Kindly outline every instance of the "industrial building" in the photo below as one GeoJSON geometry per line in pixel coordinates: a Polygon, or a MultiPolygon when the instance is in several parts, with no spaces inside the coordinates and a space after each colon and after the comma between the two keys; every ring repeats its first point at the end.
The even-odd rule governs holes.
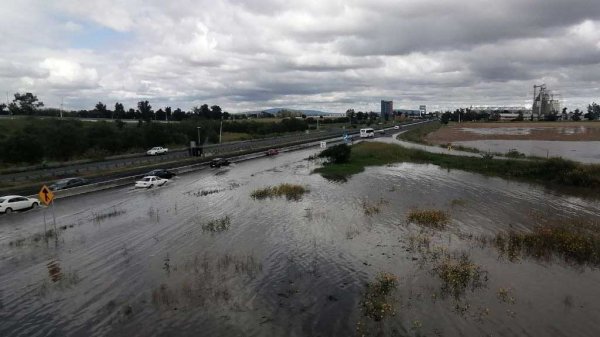
{"type": "Polygon", "coordinates": [[[555,98],[555,94],[548,90],[545,84],[539,85],[534,85],[534,92],[532,110],[533,117],[539,120],[544,118],[549,115],[555,115],[559,113],[561,108],[559,100],[555,98]]]}
{"type": "Polygon", "coordinates": [[[387,121],[393,116],[394,112],[393,105],[393,101],[391,101],[381,100],[381,115],[380,115],[383,120],[387,121]]]}

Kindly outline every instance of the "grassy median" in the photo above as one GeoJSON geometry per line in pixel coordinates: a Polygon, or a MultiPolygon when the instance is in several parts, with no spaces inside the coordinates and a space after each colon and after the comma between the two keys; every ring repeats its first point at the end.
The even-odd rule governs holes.
{"type": "Polygon", "coordinates": [[[588,165],[557,158],[553,158],[545,160],[535,160],[487,159],[476,157],[465,157],[434,153],[430,153],[422,150],[405,148],[399,145],[374,142],[364,142],[353,146],[349,161],[342,164],[328,164],[314,171],[327,178],[343,180],[354,174],[362,172],[366,166],[378,166],[400,162],[430,163],[449,169],[457,169],[506,178],[514,178],[526,181],[587,189],[595,189],[600,188],[600,165],[588,165]]]}

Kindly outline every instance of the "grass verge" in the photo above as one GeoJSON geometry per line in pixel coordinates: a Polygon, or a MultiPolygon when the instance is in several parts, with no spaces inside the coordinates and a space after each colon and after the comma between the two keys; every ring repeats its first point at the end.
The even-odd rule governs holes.
{"type": "Polygon", "coordinates": [[[424,139],[428,134],[433,132],[444,126],[440,123],[428,123],[409,130],[398,135],[398,139],[411,142],[423,144],[430,144],[424,139]]]}
{"type": "Polygon", "coordinates": [[[313,172],[321,174],[326,178],[334,178],[338,180],[343,180],[354,174],[360,173],[368,166],[380,166],[393,163],[402,162],[429,163],[449,169],[456,169],[506,178],[514,178],[526,181],[592,190],[600,188],[600,165],[588,165],[558,158],[552,158],[545,160],[528,161],[507,159],[496,160],[473,157],[454,156],[445,154],[431,153],[422,150],[405,148],[399,145],[375,142],[364,142],[353,146],[349,161],[342,164],[333,164],[318,168],[313,172]]]}

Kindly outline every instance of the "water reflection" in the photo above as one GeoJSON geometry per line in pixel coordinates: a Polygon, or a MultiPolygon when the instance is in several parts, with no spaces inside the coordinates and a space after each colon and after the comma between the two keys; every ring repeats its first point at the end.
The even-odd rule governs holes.
{"type": "MultiPolygon", "coordinates": [[[[0,302],[2,306],[0,326],[1,336],[72,335],[150,336],[166,335],[267,336],[355,335],[358,326],[369,334],[396,335],[545,335],[550,331],[565,335],[595,335],[600,333],[600,304],[589,299],[600,298],[600,271],[589,268],[575,268],[554,257],[546,261],[524,258],[516,262],[501,258],[495,248],[471,239],[510,230],[530,230],[538,218],[550,215],[558,221],[579,217],[594,220],[600,219],[600,202],[547,191],[540,187],[426,165],[403,163],[381,167],[370,167],[339,185],[310,172],[317,164],[304,160],[315,151],[302,151],[279,157],[236,164],[226,171],[210,170],[181,177],[167,188],[151,191],[112,190],[65,201],[57,205],[57,222],[80,224],[63,233],[58,247],[41,245],[3,246],[0,252],[0,302]],[[395,287],[385,292],[385,302],[393,308],[393,315],[364,315],[364,308],[377,308],[364,303],[368,289],[382,272],[396,277],[395,287]],[[414,208],[443,209],[451,218],[443,230],[428,231],[407,221],[407,214],[414,208]],[[250,197],[253,190],[284,183],[299,184],[311,189],[297,202],[283,198],[255,200],[250,197]],[[208,231],[202,226],[224,216],[230,219],[226,231],[208,231]],[[92,216],[115,207],[126,211],[97,223],[92,216]],[[39,287],[44,281],[51,282],[44,296],[40,296],[39,287]],[[478,275],[478,279],[447,276],[478,275]]],[[[0,230],[23,235],[43,226],[34,214],[24,214],[0,230]]]]}

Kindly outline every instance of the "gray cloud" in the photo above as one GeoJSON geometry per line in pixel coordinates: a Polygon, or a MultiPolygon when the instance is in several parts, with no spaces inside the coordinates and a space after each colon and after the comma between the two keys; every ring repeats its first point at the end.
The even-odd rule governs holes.
{"type": "Polygon", "coordinates": [[[532,84],[544,82],[563,95],[565,103],[580,108],[598,97],[600,61],[600,10],[595,0],[533,0],[479,1],[399,0],[298,1],[268,0],[176,1],[61,0],[57,1],[26,0],[0,3],[0,10],[6,14],[0,25],[5,38],[0,47],[0,91],[33,91],[50,106],[60,104],[61,98],[69,108],[90,108],[100,100],[112,106],[117,100],[133,107],[138,99],[149,99],[154,106],[176,106],[186,109],[202,103],[219,104],[231,112],[276,106],[288,106],[342,112],[351,107],[378,111],[380,98],[394,99],[397,107],[416,108],[420,103],[435,107],[492,104],[528,104],[532,84]]]}

